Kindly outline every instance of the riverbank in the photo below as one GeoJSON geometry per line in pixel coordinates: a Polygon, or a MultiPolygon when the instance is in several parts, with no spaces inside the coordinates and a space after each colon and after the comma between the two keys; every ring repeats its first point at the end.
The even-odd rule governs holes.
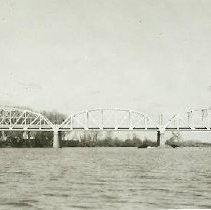
{"type": "Polygon", "coordinates": [[[196,142],[192,141],[187,141],[185,142],[173,142],[166,145],[168,145],[174,147],[211,147],[211,143],[196,142]]]}
{"type": "MultiPolygon", "coordinates": [[[[106,139],[94,140],[89,139],[73,140],[62,140],[61,142],[61,146],[64,147],[138,147],[143,144],[146,144],[150,146],[155,146],[158,144],[154,141],[152,141],[148,139],[142,140],[137,138],[131,139],[122,140],[117,138],[104,138],[106,139]]],[[[33,139],[23,139],[18,137],[10,138],[3,140],[0,141],[0,146],[1,148],[10,147],[22,148],[39,147],[52,147],[53,142],[52,138],[42,138],[42,136],[37,136],[37,138],[33,139]]]]}
{"type": "MultiPolygon", "coordinates": [[[[157,142],[153,141],[149,139],[142,140],[140,139],[131,139],[121,140],[117,138],[113,138],[115,139],[104,139],[92,141],[88,141],[82,140],[83,141],[75,140],[62,140],[61,142],[61,146],[64,147],[135,147],[142,148],[153,147],[157,147],[157,142]]],[[[5,140],[0,140],[0,148],[8,148],[12,147],[17,148],[48,148],[52,147],[53,141],[52,143],[52,139],[26,139],[16,138],[13,138],[5,140]]],[[[195,141],[170,141],[166,140],[166,145],[173,147],[211,147],[211,143],[207,143],[195,141]]]]}

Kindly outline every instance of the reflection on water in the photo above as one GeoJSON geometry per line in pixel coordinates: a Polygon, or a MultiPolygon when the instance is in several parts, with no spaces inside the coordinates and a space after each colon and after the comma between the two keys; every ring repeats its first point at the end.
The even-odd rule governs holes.
{"type": "Polygon", "coordinates": [[[179,148],[175,149],[169,148],[160,149],[156,148],[152,149],[122,148],[64,148],[56,150],[51,148],[45,149],[9,149],[0,149],[0,187],[1,191],[0,202],[0,209],[130,209],[163,208],[211,208],[211,148],[179,148]]]}

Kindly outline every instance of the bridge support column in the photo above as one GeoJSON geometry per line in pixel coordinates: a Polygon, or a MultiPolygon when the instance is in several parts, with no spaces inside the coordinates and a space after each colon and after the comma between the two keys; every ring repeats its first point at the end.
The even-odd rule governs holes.
{"type": "Polygon", "coordinates": [[[4,131],[1,131],[1,140],[6,141],[7,137],[8,136],[6,136],[4,131]]]}
{"type": "Polygon", "coordinates": [[[30,138],[30,131],[24,131],[23,134],[23,139],[25,139],[29,140],[30,138]]]}
{"type": "Polygon", "coordinates": [[[157,146],[159,147],[160,146],[164,146],[165,145],[164,132],[163,131],[161,132],[162,131],[157,131],[157,146]]]}
{"type": "Polygon", "coordinates": [[[24,131],[23,134],[23,139],[28,141],[30,147],[32,147],[31,142],[31,135],[30,131],[24,131]]]}
{"type": "Polygon", "coordinates": [[[59,131],[58,130],[54,130],[53,137],[53,148],[61,148],[61,145],[59,131]]]}

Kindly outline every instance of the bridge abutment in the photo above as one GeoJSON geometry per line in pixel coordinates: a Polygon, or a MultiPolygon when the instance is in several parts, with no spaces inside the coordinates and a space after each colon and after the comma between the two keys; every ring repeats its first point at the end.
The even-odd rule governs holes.
{"type": "Polygon", "coordinates": [[[58,130],[54,130],[53,135],[53,148],[61,148],[61,144],[60,135],[58,130]]]}
{"type": "Polygon", "coordinates": [[[164,132],[162,131],[157,131],[157,146],[164,146],[165,145],[164,132]]]}

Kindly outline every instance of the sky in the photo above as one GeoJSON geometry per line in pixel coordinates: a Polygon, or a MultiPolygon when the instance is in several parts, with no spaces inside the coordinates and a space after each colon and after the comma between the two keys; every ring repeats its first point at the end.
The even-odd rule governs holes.
{"type": "Polygon", "coordinates": [[[211,0],[205,0],[74,0],[0,0],[0,105],[11,105],[27,106],[39,110],[55,110],[68,114],[94,108],[123,108],[135,110],[153,115],[162,113],[170,116],[183,110],[211,106],[211,0]]]}

